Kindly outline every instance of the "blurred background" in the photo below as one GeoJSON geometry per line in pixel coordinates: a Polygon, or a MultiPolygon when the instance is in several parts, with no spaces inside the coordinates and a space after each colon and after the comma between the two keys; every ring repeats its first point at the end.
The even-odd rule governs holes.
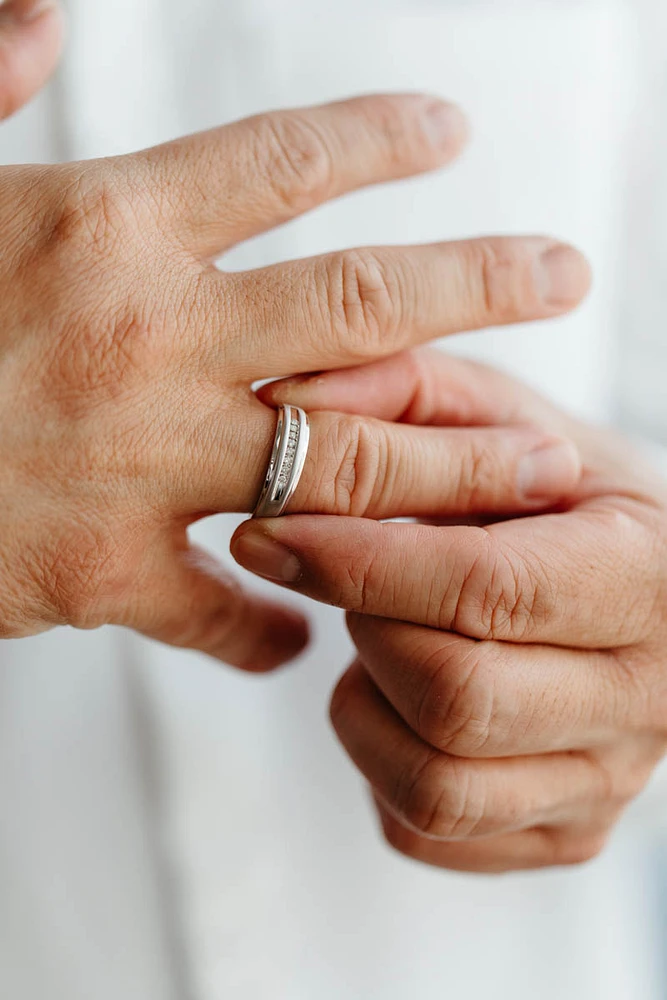
{"type": "MultiPolygon", "coordinates": [[[[664,788],[660,777],[623,823],[606,855],[583,870],[491,879],[426,870],[392,854],[382,842],[361,782],[339,749],[325,719],[329,693],[351,655],[339,613],[312,608],[317,641],[301,663],[276,678],[251,679],[111,629],[85,636],[68,630],[0,647],[0,995],[19,1000],[176,1000],[403,1000],[443,998],[661,1000],[667,997],[667,896],[664,788]]],[[[0,162],[53,161],[125,152],[271,107],[324,101],[370,90],[424,90],[445,95],[468,110],[475,141],[459,165],[446,173],[348,197],[234,251],[223,266],[238,269],[354,244],[424,241],[494,232],[549,232],[581,245],[593,261],[597,279],[591,300],[575,316],[551,325],[473,334],[447,343],[446,349],[482,357],[526,379],[589,420],[611,419],[644,441],[661,463],[667,434],[667,348],[663,331],[667,305],[667,11],[659,2],[599,0],[253,0],[68,0],[69,38],[62,70],[44,95],[0,130],[0,162]]],[[[197,527],[199,539],[224,558],[233,519],[217,518],[197,527]]]]}

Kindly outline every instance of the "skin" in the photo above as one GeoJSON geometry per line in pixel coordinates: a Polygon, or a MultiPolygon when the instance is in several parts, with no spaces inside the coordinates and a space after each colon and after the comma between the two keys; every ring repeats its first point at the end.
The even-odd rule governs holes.
{"type": "Polygon", "coordinates": [[[343,518],[293,516],[241,526],[232,542],[232,552],[244,567],[318,600],[344,607],[358,656],[332,695],[331,718],[344,747],[371,787],[387,840],[401,853],[435,866],[477,872],[496,872],[584,862],[599,854],[623,809],[643,788],[667,746],[667,488],[634,450],[615,433],[580,424],[513,379],[487,368],[425,349],[354,370],[276,383],[263,390],[263,398],[274,403],[287,399],[308,409],[354,409],[405,425],[446,427],[453,438],[475,427],[537,427],[570,437],[583,459],[582,477],[550,512],[508,516],[511,499],[480,460],[475,476],[447,482],[426,523],[381,523],[343,518]]]}
{"type": "MultiPolygon", "coordinates": [[[[251,510],[259,490],[276,422],[270,407],[282,399],[305,406],[313,414],[313,447],[291,510],[299,515],[240,529],[232,547],[240,563],[307,594],[345,607],[359,656],[334,693],[331,712],[338,735],[373,791],[387,839],[400,851],[430,864],[476,872],[575,863],[597,854],[624,805],[639,791],[666,747],[665,489],[617,437],[577,424],[519,385],[486,369],[416,353],[368,366],[357,366],[449,332],[557,315],[576,305],[588,288],[588,269],[578,253],[544,238],[490,239],[436,247],[357,250],[239,275],[221,275],[211,262],[228,247],[351,189],[443,166],[456,155],[466,136],[461,114],[431,97],[383,96],[262,117],[127,157],[90,163],[0,169],[0,398],[3,532],[0,541],[0,636],[24,636],[66,623],[85,628],[116,622],[175,645],[190,646],[247,669],[268,669],[291,657],[306,641],[305,622],[291,612],[246,593],[187,540],[187,526],[209,512],[251,510]],[[249,387],[256,379],[329,368],[350,371],[274,385],[255,398],[249,387]],[[414,514],[423,524],[381,524],[371,519],[414,514]]],[[[0,8],[0,114],[7,117],[39,88],[57,61],[64,31],[58,4],[17,0],[0,8]]]]}
{"type": "MultiPolygon", "coordinates": [[[[306,622],[293,611],[251,595],[187,539],[188,526],[213,512],[251,511],[260,492],[276,426],[275,412],[250,390],[255,380],[317,369],[353,367],[453,331],[554,316],[575,306],[588,289],[589,269],[579,253],[544,237],[489,239],[424,247],[356,249],[244,273],[222,274],[212,261],[233,245],[352,189],[441,167],[453,159],[465,141],[466,125],[458,110],[428,95],[378,95],[333,105],[266,115],[125,157],[65,165],[0,167],[0,510],[0,637],[22,637],[62,624],[89,629],[111,622],[170,644],[197,649],[247,670],[267,670],[293,657],[307,642],[306,622]]],[[[436,503],[445,475],[461,479],[474,467],[490,486],[482,504],[492,503],[500,481],[512,508],[539,509],[570,490],[581,474],[577,449],[558,435],[525,426],[500,437],[495,429],[474,429],[454,442],[446,430],[404,426],[370,416],[322,412],[312,414],[312,445],[294,511],[379,517],[428,513],[436,503]],[[523,458],[554,446],[549,474],[526,479],[523,458]]],[[[3,6],[0,16],[0,108],[12,112],[37,89],[57,58],[63,31],[59,8],[22,2],[3,6]]]]}

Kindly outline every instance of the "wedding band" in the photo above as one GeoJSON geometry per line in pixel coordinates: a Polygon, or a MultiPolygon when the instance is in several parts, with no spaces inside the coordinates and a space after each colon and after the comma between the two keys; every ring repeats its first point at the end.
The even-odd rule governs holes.
{"type": "Polygon", "coordinates": [[[308,417],[303,409],[287,405],[279,407],[277,428],[271,456],[264,483],[253,517],[274,518],[283,514],[299,483],[308,451],[310,432],[308,417]]]}

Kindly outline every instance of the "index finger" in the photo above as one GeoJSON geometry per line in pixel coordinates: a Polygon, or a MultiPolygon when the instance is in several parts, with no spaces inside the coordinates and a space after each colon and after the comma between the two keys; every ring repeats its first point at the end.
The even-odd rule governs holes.
{"type": "Polygon", "coordinates": [[[229,247],[291,219],[345,193],[367,185],[399,179],[444,166],[458,155],[465,141],[468,127],[460,109],[434,96],[415,94],[376,94],[314,107],[276,111],[252,117],[144,151],[136,156],[149,167],[167,225],[186,247],[203,256],[216,256],[229,247]]]}

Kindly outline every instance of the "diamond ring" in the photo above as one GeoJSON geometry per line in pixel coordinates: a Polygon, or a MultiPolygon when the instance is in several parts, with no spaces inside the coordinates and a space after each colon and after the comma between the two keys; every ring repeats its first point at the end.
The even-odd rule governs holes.
{"type": "Polygon", "coordinates": [[[272,518],[282,516],[298,485],[303,469],[308,450],[310,431],[308,417],[303,409],[287,405],[279,407],[277,428],[270,460],[263,486],[253,517],[257,518],[262,517],[272,518]]]}

